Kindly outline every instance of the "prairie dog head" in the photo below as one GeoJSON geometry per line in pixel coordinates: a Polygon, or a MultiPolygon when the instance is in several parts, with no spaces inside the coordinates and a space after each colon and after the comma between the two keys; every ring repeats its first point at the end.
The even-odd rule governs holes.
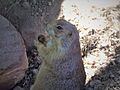
{"type": "Polygon", "coordinates": [[[72,50],[72,46],[74,46],[76,39],[79,43],[79,35],[75,26],[66,21],[61,19],[62,20],[57,20],[57,21],[51,24],[48,24],[47,28],[46,30],[48,35],[40,35],[39,34],[38,39],[35,43],[38,49],[38,51],[43,58],[47,60],[50,60],[58,58],[65,55],[66,52],[70,52],[68,51],[71,47],[72,50]]]}

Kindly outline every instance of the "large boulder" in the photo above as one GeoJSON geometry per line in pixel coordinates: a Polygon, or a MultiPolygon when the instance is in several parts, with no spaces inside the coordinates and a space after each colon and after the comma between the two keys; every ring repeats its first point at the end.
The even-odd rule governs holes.
{"type": "Polygon", "coordinates": [[[33,46],[34,44],[34,40],[36,40],[38,35],[42,33],[44,33],[45,28],[47,23],[48,23],[56,19],[57,19],[58,16],[61,8],[61,2],[62,4],[63,0],[19,0],[21,1],[17,0],[0,0],[0,14],[7,18],[19,31],[21,34],[25,42],[25,44],[27,48],[33,46]]]}
{"type": "Polygon", "coordinates": [[[0,90],[8,90],[14,86],[15,84],[23,78],[26,70],[28,66],[28,61],[27,59],[25,46],[23,40],[21,36],[17,31],[13,25],[6,19],[2,16],[0,16],[0,90]]]}

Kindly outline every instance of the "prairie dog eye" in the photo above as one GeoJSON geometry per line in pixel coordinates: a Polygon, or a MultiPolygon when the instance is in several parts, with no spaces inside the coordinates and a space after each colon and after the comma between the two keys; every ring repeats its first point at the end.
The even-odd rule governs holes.
{"type": "Polygon", "coordinates": [[[62,30],[64,28],[60,25],[59,24],[56,28],[59,30],[62,30]]]}
{"type": "Polygon", "coordinates": [[[72,36],[72,32],[71,32],[67,34],[70,36],[72,36]]]}

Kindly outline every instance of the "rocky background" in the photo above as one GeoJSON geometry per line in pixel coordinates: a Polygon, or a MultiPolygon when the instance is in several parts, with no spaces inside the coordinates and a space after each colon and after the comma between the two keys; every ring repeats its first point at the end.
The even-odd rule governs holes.
{"type": "Polygon", "coordinates": [[[39,34],[44,34],[46,25],[52,21],[56,20],[59,14],[61,8],[61,4],[63,0],[17,0],[0,0],[0,46],[0,90],[8,90],[11,88],[17,90],[21,89],[28,90],[30,89],[30,87],[33,83],[33,81],[37,73],[39,65],[41,64],[40,58],[38,55],[38,53],[36,47],[34,47],[34,40],[36,40],[39,34]]]}
{"type": "MultiPolygon", "coordinates": [[[[77,28],[80,33],[80,38],[81,50],[87,77],[86,82],[86,90],[120,90],[120,0],[105,0],[107,1],[101,0],[64,0],[50,0],[0,0],[0,16],[0,31],[0,84],[2,81],[1,77],[9,78],[13,77],[12,81],[9,85],[15,86],[10,90],[29,90],[34,81],[36,75],[39,69],[41,62],[40,57],[38,54],[36,47],[32,47],[34,44],[33,40],[36,39],[39,33],[43,33],[47,23],[48,23],[55,19],[59,18],[63,18],[68,21],[74,24],[77,28]],[[12,72],[11,76],[9,75],[11,70],[12,72]],[[14,74],[17,72],[17,75],[14,74]],[[11,58],[13,62],[11,62],[11,58]]],[[[3,80],[9,80],[8,78],[3,80]]]]}

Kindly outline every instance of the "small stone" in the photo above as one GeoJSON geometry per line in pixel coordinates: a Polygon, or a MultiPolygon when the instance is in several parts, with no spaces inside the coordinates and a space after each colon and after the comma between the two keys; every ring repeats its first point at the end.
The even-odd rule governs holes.
{"type": "Polygon", "coordinates": [[[100,84],[102,82],[99,80],[95,80],[90,82],[90,86],[93,87],[96,85],[100,84]]]}
{"type": "Polygon", "coordinates": [[[33,74],[37,75],[36,74],[38,73],[38,69],[33,69],[33,74]]]}
{"type": "Polygon", "coordinates": [[[112,73],[110,76],[111,79],[115,78],[115,77],[112,73]]]}
{"type": "Polygon", "coordinates": [[[49,6],[51,6],[53,4],[50,2],[48,2],[49,6]]]}
{"type": "Polygon", "coordinates": [[[85,89],[88,90],[95,90],[92,88],[87,88],[89,89],[85,89]]]}
{"type": "Polygon", "coordinates": [[[33,0],[33,4],[36,4],[38,2],[35,0],[33,0]]]}
{"type": "Polygon", "coordinates": [[[120,76],[120,70],[116,72],[119,74],[120,76]]]}
{"type": "Polygon", "coordinates": [[[21,5],[25,8],[30,8],[30,6],[29,2],[26,1],[21,5]]]}
{"type": "Polygon", "coordinates": [[[19,87],[21,86],[17,86],[12,90],[24,90],[26,89],[19,87]]]}

